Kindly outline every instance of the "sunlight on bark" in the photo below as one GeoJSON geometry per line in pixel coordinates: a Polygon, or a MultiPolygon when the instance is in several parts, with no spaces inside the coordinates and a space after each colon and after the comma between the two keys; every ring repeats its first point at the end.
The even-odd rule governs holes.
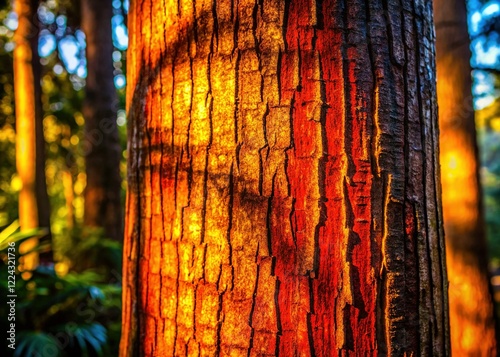
{"type": "MultiPolygon", "coordinates": [[[[17,0],[14,5],[18,18],[19,24],[14,36],[16,46],[14,50],[14,69],[16,120],[16,166],[22,185],[19,196],[19,218],[21,230],[28,230],[39,227],[36,191],[36,139],[35,120],[37,120],[35,97],[35,83],[32,60],[33,56],[31,38],[36,35],[32,33],[35,29],[31,22],[34,11],[29,0],[17,0]]],[[[34,252],[24,256],[19,267],[19,271],[29,271],[35,269],[38,264],[38,254],[34,252]]],[[[38,238],[31,238],[20,244],[20,251],[27,252],[38,245],[38,238]]]]}
{"type": "Polygon", "coordinates": [[[448,350],[447,297],[445,292],[444,247],[441,225],[436,149],[437,138],[434,76],[427,68],[433,63],[431,8],[430,3],[395,5],[393,10],[402,18],[386,18],[382,1],[334,1],[171,0],[131,3],[129,18],[130,44],[127,61],[127,108],[130,121],[129,134],[127,214],[124,253],[123,333],[120,346],[120,356],[150,355],[311,356],[356,353],[397,355],[410,354],[446,355],[448,350]]]}

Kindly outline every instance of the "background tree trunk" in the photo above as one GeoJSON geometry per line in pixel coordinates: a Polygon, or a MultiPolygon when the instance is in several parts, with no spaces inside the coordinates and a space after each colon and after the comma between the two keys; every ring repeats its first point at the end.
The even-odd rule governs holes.
{"type": "MultiPolygon", "coordinates": [[[[16,0],[13,5],[18,17],[18,27],[15,33],[14,69],[16,119],[16,166],[22,185],[19,197],[19,218],[21,229],[26,230],[41,227],[50,230],[50,208],[45,179],[45,142],[43,132],[43,119],[40,82],[41,68],[38,52],[38,38],[39,30],[37,14],[38,0],[16,0]]],[[[35,268],[38,263],[38,256],[35,252],[24,257],[24,269],[30,270],[35,268]]],[[[22,244],[22,250],[27,251],[37,246],[39,239],[34,238],[26,241],[22,244]]],[[[42,262],[51,261],[51,253],[40,255],[42,262]]]]}
{"type": "Polygon", "coordinates": [[[85,226],[96,227],[102,227],[107,237],[117,240],[122,240],[123,232],[123,222],[120,196],[122,180],[120,174],[119,167],[121,155],[116,120],[116,112],[118,103],[114,80],[112,56],[113,49],[111,20],[113,13],[111,0],[88,0],[81,1],[82,9],[82,28],[86,36],[87,77],[86,82],[86,96],[83,107],[83,113],[85,120],[85,143],[87,184],[85,192],[84,221],[85,226]]]}
{"type": "Polygon", "coordinates": [[[488,260],[480,186],[478,172],[479,168],[471,88],[472,84],[471,77],[469,39],[467,28],[467,16],[465,0],[435,0],[435,19],[437,35],[437,63],[439,114],[443,196],[443,207],[446,241],[448,277],[450,282],[449,291],[451,338],[452,353],[456,356],[491,356],[496,354],[494,306],[489,288],[488,260]]]}
{"type": "Polygon", "coordinates": [[[441,213],[435,90],[432,6],[430,1],[384,1],[183,0],[171,1],[131,2],[129,18],[130,46],[128,52],[129,184],[124,254],[123,332],[120,356],[216,356],[448,355],[447,283],[441,213]]]}

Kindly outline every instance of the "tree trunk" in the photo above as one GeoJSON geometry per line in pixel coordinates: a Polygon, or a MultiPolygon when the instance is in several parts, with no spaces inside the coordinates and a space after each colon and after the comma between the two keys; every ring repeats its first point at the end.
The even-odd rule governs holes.
{"type": "Polygon", "coordinates": [[[86,82],[86,96],[83,107],[83,114],[85,118],[85,136],[84,149],[86,156],[86,167],[87,183],[85,191],[84,222],[85,226],[94,227],[103,227],[106,237],[121,241],[123,233],[123,223],[120,196],[122,182],[119,168],[121,155],[116,120],[116,112],[118,103],[114,80],[112,56],[113,49],[111,19],[113,14],[111,0],[87,0],[82,2],[82,28],[86,36],[87,77],[86,82]]]}
{"type": "Polygon", "coordinates": [[[467,18],[465,0],[436,0],[435,5],[435,14],[437,37],[437,63],[439,114],[443,197],[443,209],[446,238],[447,264],[449,281],[449,297],[452,353],[456,356],[491,356],[496,354],[495,323],[493,303],[489,288],[488,262],[480,186],[478,174],[478,157],[471,89],[469,37],[467,29],[467,18]]]}
{"type": "Polygon", "coordinates": [[[388,355],[442,356],[449,354],[446,278],[439,181],[437,114],[435,90],[432,8],[430,1],[377,1],[183,0],[176,2],[131,2],[129,17],[130,45],[128,56],[129,169],[124,259],[123,331],[120,356],[279,356],[388,355]]]}
{"type": "MultiPolygon", "coordinates": [[[[18,19],[18,27],[15,33],[14,71],[16,117],[16,166],[22,185],[19,197],[19,218],[21,229],[26,230],[41,227],[50,230],[50,210],[45,178],[45,142],[43,134],[43,118],[40,83],[41,69],[38,52],[38,37],[39,29],[37,17],[38,0],[15,0],[14,6],[18,19]]],[[[38,263],[38,257],[35,252],[25,257],[24,268],[28,270],[34,269],[38,263]]],[[[33,238],[24,242],[22,250],[29,250],[37,246],[39,239],[33,238]]],[[[40,255],[41,262],[51,261],[51,253],[40,255]]]]}

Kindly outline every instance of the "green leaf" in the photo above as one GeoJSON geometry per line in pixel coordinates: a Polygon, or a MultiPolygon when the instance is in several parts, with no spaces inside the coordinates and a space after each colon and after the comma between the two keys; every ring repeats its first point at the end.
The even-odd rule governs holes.
{"type": "Polygon", "coordinates": [[[43,332],[25,332],[19,334],[18,337],[21,341],[19,344],[17,349],[15,350],[14,357],[33,356],[36,351],[37,356],[44,357],[56,357],[61,356],[61,351],[57,339],[51,335],[43,332]]]}
{"type": "Polygon", "coordinates": [[[88,356],[88,345],[90,345],[95,352],[101,357],[103,353],[103,348],[107,341],[106,331],[105,327],[98,323],[94,323],[89,325],[80,325],[73,331],[72,336],[76,341],[80,348],[83,356],[88,356]]]}
{"type": "Polygon", "coordinates": [[[4,242],[5,241],[12,235],[17,231],[20,226],[18,220],[17,220],[13,222],[8,226],[1,232],[0,233],[0,243],[4,242]]]}
{"type": "Polygon", "coordinates": [[[37,237],[41,237],[47,235],[48,233],[47,229],[37,228],[21,232],[18,232],[19,226],[18,220],[13,222],[13,223],[3,230],[0,234],[0,250],[3,250],[7,248],[9,243],[14,242],[19,242],[30,238],[37,237]]]}

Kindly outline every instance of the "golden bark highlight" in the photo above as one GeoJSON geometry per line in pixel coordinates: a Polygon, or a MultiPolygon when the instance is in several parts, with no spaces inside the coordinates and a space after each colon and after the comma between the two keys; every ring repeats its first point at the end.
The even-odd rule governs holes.
{"type": "MultiPolygon", "coordinates": [[[[45,179],[45,175],[39,176],[40,172],[44,174],[44,167],[37,169],[41,153],[39,144],[41,140],[37,136],[41,134],[37,129],[37,125],[41,125],[41,113],[38,107],[40,90],[35,87],[40,85],[40,79],[38,57],[37,39],[38,29],[33,21],[35,21],[38,1],[28,0],[16,0],[13,5],[18,18],[18,27],[15,32],[14,39],[16,45],[14,51],[14,80],[16,120],[16,168],[22,184],[19,195],[19,219],[21,230],[25,231],[39,227],[39,197],[37,197],[37,180],[45,179]]],[[[20,269],[29,271],[35,269],[39,261],[37,252],[33,252],[24,256],[21,263],[20,269]]],[[[32,238],[23,242],[20,247],[20,253],[28,252],[38,245],[38,238],[32,238]]]]}
{"type": "Polygon", "coordinates": [[[270,0],[171,0],[146,2],[132,1],[129,16],[130,43],[128,62],[129,168],[124,254],[123,331],[120,356],[286,356],[425,355],[444,356],[449,353],[446,286],[437,153],[437,126],[432,41],[432,15],[430,2],[270,0]]]}

